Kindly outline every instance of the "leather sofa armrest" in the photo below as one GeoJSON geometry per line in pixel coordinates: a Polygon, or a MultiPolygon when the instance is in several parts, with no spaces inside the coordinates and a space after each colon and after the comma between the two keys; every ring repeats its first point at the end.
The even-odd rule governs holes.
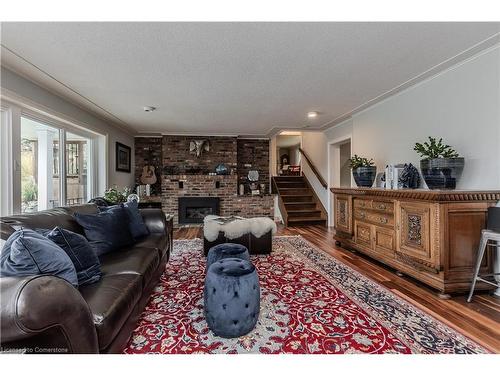
{"type": "Polygon", "coordinates": [[[144,208],[139,210],[143,218],[145,224],[151,233],[168,234],[167,229],[167,225],[165,215],[161,209],[155,208],[144,208]]]}
{"type": "MultiPolygon", "coordinates": [[[[57,277],[43,276],[15,277],[8,277],[0,278],[1,307],[0,311],[1,331],[1,337],[2,345],[15,346],[17,341],[21,343],[30,342],[29,347],[37,342],[37,335],[50,332],[51,335],[61,335],[65,337],[50,341],[65,342],[70,353],[98,353],[98,341],[92,314],[89,307],[77,289],[64,280],[57,277]]],[[[43,342],[38,347],[43,348],[43,342]]]]}
{"type": "Polygon", "coordinates": [[[173,249],[173,238],[174,240],[173,230],[174,226],[173,225],[174,217],[172,214],[168,214],[167,216],[166,214],[166,227],[169,238],[170,251],[174,250],[173,249]]]}

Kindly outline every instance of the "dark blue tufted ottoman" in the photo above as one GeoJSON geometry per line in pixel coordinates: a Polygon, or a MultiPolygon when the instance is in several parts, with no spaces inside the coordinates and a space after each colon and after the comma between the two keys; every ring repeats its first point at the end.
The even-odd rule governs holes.
{"type": "Polygon", "coordinates": [[[254,265],[248,261],[235,258],[226,258],[212,264],[209,268],[206,276],[204,294],[204,307],[205,317],[209,327],[218,337],[231,338],[242,336],[250,332],[255,326],[259,317],[260,303],[260,290],[258,276],[254,265]]]}
{"type": "Polygon", "coordinates": [[[227,258],[237,258],[249,261],[250,259],[248,249],[244,246],[239,244],[231,243],[225,243],[214,246],[210,249],[207,256],[207,262],[206,269],[208,270],[211,264],[222,259],[227,258]]]}

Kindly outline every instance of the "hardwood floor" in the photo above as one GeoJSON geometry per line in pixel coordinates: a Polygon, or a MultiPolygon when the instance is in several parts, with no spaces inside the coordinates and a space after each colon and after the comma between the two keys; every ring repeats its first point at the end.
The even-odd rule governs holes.
{"type": "MultiPolygon", "coordinates": [[[[300,227],[279,227],[277,235],[300,235],[324,251],[380,284],[407,301],[417,306],[437,319],[445,323],[496,353],[500,353],[500,299],[483,293],[475,295],[472,303],[467,303],[465,295],[457,295],[448,300],[438,299],[436,291],[406,276],[397,276],[393,270],[359,253],[354,253],[336,246],[333,237],[332,229],[321,226],[302,226],[300,227]]],[[[185,239],[202,238],[202,233],[200,227],[174,229],[174,239],[185,239]]]]}

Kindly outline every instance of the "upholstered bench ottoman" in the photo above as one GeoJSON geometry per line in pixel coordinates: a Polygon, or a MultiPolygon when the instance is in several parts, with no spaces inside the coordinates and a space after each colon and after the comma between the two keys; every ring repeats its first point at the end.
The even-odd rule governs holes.
{"type": "Polygon", "coordinates": [[[272,250],[272,236],[276,233],[277,229],[275,222],[271,219],[267,217],[244,218],[236,216],[225,217],[209,215],[204,218],[204,224],[203,228],[204,236],[204,252],[206,256],[210,248],[221,243],[237,243],[246,247],[250,254],[270,254],[272,250]]]}
{"type": "Polygon", "coordinates": [[[246,247],[240,244],[230,243],[222,243],[211,248],[208,253],[206,265],[207,270],[213,263],[226,258],[238,258],[244,260],[250,261],[250,258],[248,250],[246,247]]]}
{"type": "Polygon", "coordinates": [[[233,338],[242,336],[250,332],[255,326],[259,317],[260,303],[260,287],[257,273],[254,265],[248,261],[235,258],[226,258],[213,263],[209,268],[206,276],[204,292],[204,311],[206,320],[209,327],[216,335],[225,338],[233,338]]]}

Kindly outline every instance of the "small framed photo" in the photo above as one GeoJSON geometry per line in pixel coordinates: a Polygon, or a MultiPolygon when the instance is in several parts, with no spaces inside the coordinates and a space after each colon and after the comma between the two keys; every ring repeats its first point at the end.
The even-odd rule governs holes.
{"type": "Polygon", "coordinates": [[[131,171],[131,147],[130,147],[119,142],[116,142],[116,171],[118,171],[130,173],[131,171]]]}

